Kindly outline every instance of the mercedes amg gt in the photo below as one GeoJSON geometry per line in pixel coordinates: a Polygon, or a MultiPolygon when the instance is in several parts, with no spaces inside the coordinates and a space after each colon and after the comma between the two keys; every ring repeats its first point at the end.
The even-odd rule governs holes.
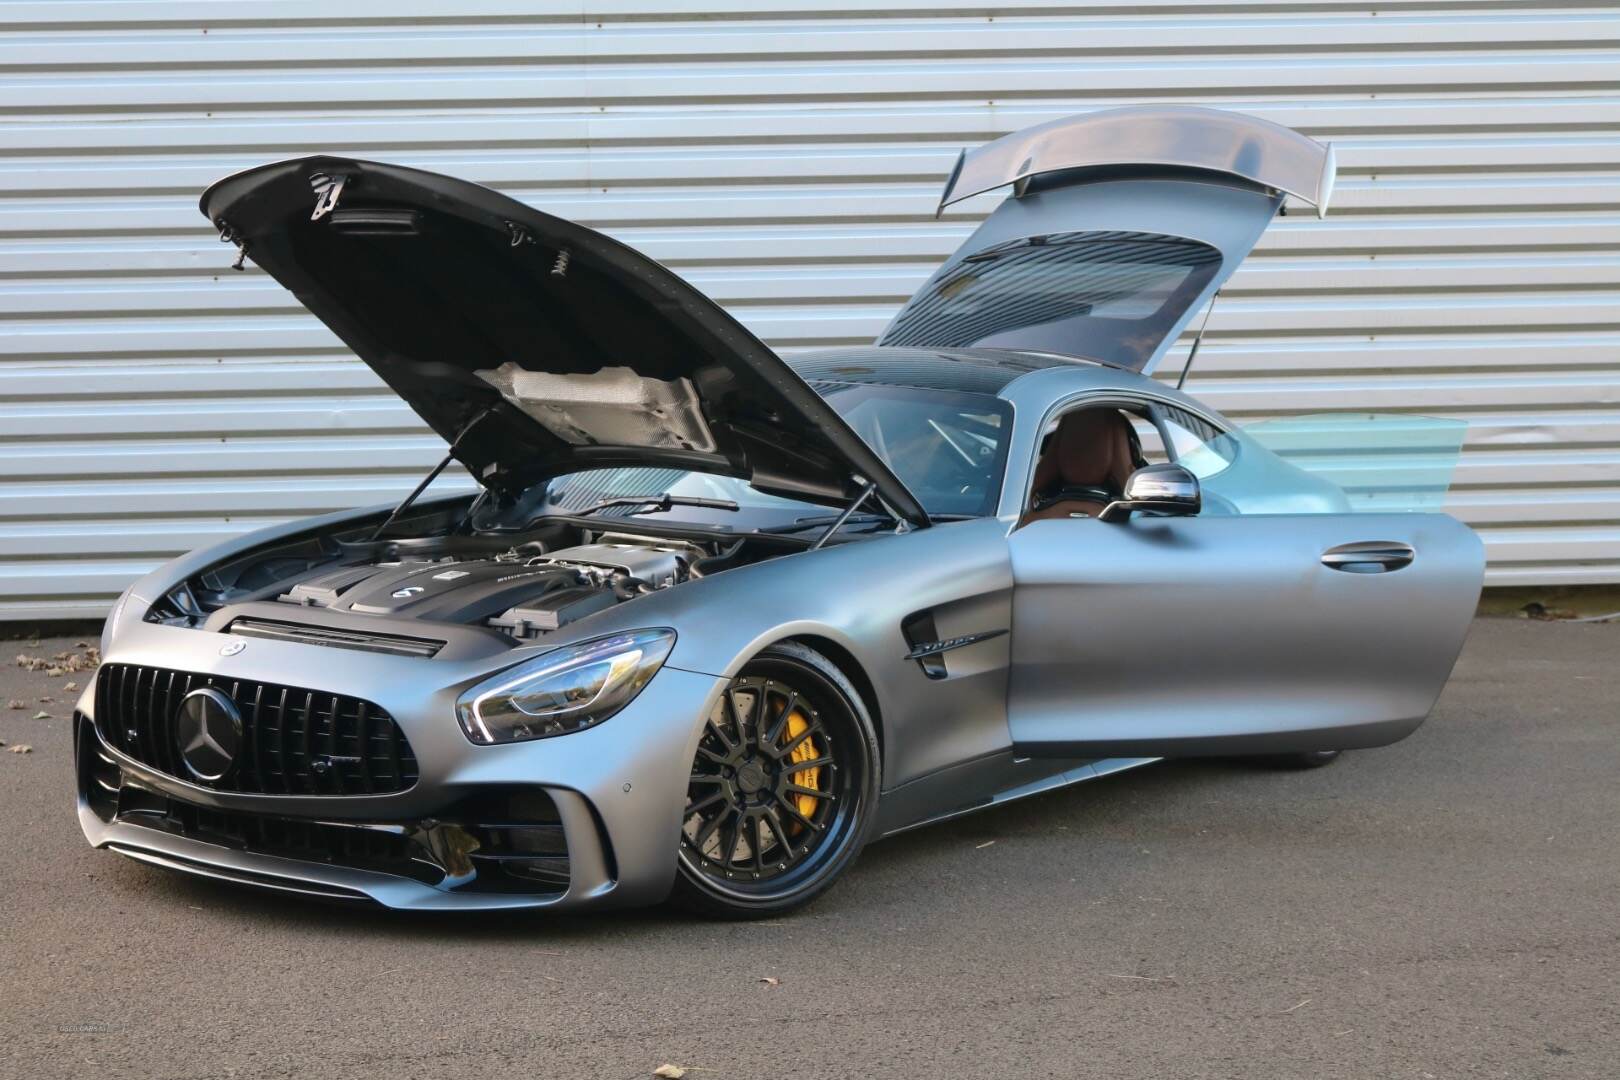
{"type": "Polygon", "coordinates": [[[1011,134],[960,157],[939,205],[1011,186],[1010,194],[908,301],[873,346],[780,356],[685,281],[623,244],[477,185],[394,165],[322,156],[258,166],[210,186],[201,209],[225,240],[304,303],[448,443],[448,456],[403,502],[285,523],[174,560],[131,585],[107,618],[102,665],[77,706],[77,814],[90,843],[153,865],[294,894],[412,909],[571,909],[673,902],[702,914],[751,918],[796,908],[829,888],[870,839],[1170,756],[1266,755],[1308,764],[1405,738],[1430,712],[1458,654],[1482,585],[1482,545],[1446,514],[1371,508],[1152,373],[1290,198],[1325,210],[1334,174],[1332,149],[1278,125],[1210,109],[1153,107],[1096,112],[1011,134]],[[476,483],[430,498],[426,487],[454,462],[476,483]]]}

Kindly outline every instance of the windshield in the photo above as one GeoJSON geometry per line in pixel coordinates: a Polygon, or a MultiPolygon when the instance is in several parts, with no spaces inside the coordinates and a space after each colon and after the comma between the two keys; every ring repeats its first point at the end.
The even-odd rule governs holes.
{"type": "MultiPolygon", "coordinates": [[[[812,384],[864,441],[872,447],[933,517],[983,516],[994,512],[1000,489],[1012,412],[1005,401],[988,395],[903,387],[817,382],[812,384]]],[[[788,525],[801,518],[820,518],[835,512],[827,507],[766,494],[733,477],[663,468],[621,467],[568,474],[549,481],[545,503],[550,513],[574,513],[605,499],[666,493],[677,496],[730,500],[738,504],[738,512],[679,506],[654,514],[658,519],[723,526],[742,531],[788,525]]],[[[602,510],[594,516],[609,519],[647,514],[646,508],[627,507],[602,510]]]]}

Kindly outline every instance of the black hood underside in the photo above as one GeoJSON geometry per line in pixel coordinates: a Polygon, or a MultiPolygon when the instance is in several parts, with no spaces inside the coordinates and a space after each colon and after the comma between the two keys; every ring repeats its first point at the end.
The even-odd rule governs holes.
{"type": "Polygon", "coordinates": [[[478,185],[402,167],[332,157],[314,157],[258,167],[220,181],[203,194],[201,208],[226,238],[245,246],[246,256],[284,285],[384,379],[454,450],[455,456],[486,486],[515,492],[554,475],[601,467],[645,464],[742,476],[762,491],[831,504],[846,502],[868,481],[891,508],[922,525],[924,510],[875,453],[779,357],[710,300],[651,259],[588,228],[551,216],[478,185]]]}

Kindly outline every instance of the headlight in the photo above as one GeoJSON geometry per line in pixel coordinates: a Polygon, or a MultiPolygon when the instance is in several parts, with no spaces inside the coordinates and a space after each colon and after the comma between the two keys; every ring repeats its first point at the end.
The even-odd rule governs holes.
{"type": "Polygon", "coordinates": [[[458,718],[469,739],[479,744],[494,744],[549,737],[578,731],[602,722],[630,703],[664,663],[676,639],[671,629],[649,629],[618,634],[568,646],[504,672],[464,693],[457,703],[458,718]]]}

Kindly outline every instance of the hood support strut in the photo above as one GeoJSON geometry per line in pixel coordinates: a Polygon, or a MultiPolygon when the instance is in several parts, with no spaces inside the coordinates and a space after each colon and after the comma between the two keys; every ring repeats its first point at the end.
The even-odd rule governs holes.
{"type": "Polygon", "coordinates": [[[385,520],[378,526],[369,539],[375,543],[386,531],[420,496],[442,473],[455,458],[455,452],[461,441],[472,429],[492,412],[496,407],[492,406],[483,410],[464,426],[449,445],[447,454],[399,504],[393,509],[385,520]]]}
{"type": "Polygon", "coordinates": [[[810,550],[819,549],[836,533],[875,491],[877,486],[876,482],[866,482],[859,493],[841,512],[822,534],[811,546],[810,550]]]}

